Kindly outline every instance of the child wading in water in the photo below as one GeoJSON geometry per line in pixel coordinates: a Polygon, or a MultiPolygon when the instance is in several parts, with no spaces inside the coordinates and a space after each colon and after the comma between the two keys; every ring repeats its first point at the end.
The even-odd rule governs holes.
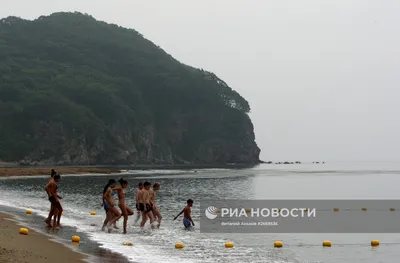
{"type": "Polygon", "coordinates": [[[193,204],[193,200],[192,199],[188,199],[190,200],[187,200],[187,206],[173,219],[175,220],[183,213],[184,213],[183,224],[184,225],[186,229],[190,229],[191,227],[195,225],[191,217],[191,208],[193,204]]]}

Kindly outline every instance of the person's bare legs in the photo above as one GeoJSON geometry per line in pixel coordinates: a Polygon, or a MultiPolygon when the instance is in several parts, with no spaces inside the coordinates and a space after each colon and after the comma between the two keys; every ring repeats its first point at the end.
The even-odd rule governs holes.
{"type": "Polygon", "coordinates": [[[155,208],[153,211],[154,214],[157,219],[158,224],[158,228],[159,228],[161,223],[162,217],[159,211],[158,212],[158,208],[155,208]]]}
{"type": "Polygon", "coordinates": [[[62,228],[62,224],[61,226],[60,221],[62,214],[62,210],[60,210],[57,215],[57,223],[56,227],[58,228],[62,228]]]}
{"type": "Polygon", "coordinates": [[[147,212],[143,211],[141,212],[142,216],[142,220],[140,226],[142,228],[143,228],[147,220],[147,212]]]}
{"type": "Polygon", "coordinates": [[[132,209],[127,206],[126,207],[127,215],[130,216],[132,216],[134,213],[132,209]]]}
{"type": "Polygon", "coordinates": [[[127,226],[128,214],[126,205],[120,204],[119,206],[121,210],[122,214],[123,218],[124,216],[123,225],[123,233],[125,234],[127,233],[126,228],[127,226]]]}
{"type": "Polygon", "coordinates": [[[54,208],[53,224],[53,228],[56,228],[58,210],[57,208],[54,208]]]}
{"type": "Polygon", "coordinates": [[[137,212],[134,223],[132,224],[136,225],[141,218],[142,216],[141,217],[141,212],[139,212],[141,211],[137,212]]]}
{"type": "Polygon", "coordinates": [[[113,214],[113,215],[109,222],[108,223],[108,232],[111,232],[111,230],[110,226],[116,223],[116,222],[121,216],[121,214],[115,206],[111,206],[113,207],[109,207],[109,212],[110,210],[113,214]]]}
{"type": "Polygon", "coordinates": [[[141,212],[139,208],[139,206],[140,205],[136,204],[136,213],[135,220],[133,224],[134,225],[136,225],[140,219],[141,217],[141,212]]]}
{"type": "Polygon", "coordinates": [[[155,220],[154,215],[152,211],[151,211],[147,213],[148,218],[149,216],[150,224],[152,224],[155,220]]]}
{"type": "MultiPolygon", "coordinates": [[[[108,211],[106,214],[106,217],[103,223],[102,231],[104,231],[109,221],[113,218],[114,212],[113,212],[109,210],[108,211]]],[[[116,221],[113,225],[113,226],[115,229],[119,229],[116,225],[116,221]]]]}
{"type": "Polygon", "coordinates": [[[127,206],[126,207],[126,208],[128,216],[130,216],[134,214],[133,210],[127,206]]]}
{"type": "Polygon", "coordinates": [[[51,201],[51,205],[48,217],[43,221],[46,223],[48,227],[52,227],[51,222],[51,220],[54,214],[54,206],[52,202],[51,201]]]}
{"type": "Polygon", "coordinates": [[[154,226],[152,225],[154,222],[155,221],[154,216],[152,211],[150,211],[146,213],[149,218],[151,227],[154,228],[154,226]]]}
{"type": "Polygon", "coordinates": [[[106,217],[103,223],[102,231],[104,231],[106,226],[109,221],[111,217],[111,213],[108,209],[106,216],[106,217]]]}
{"type": "Polygon", "coordinates": [[[57,204],[59,205],[58,212],[58,213],[53,216],[56,216],[57,214],[57,223],[56,227],[60,228],[62,227],[60,223],[60,220],[62,215],[63,209],[61,205],[62,204],[57,204]]]}

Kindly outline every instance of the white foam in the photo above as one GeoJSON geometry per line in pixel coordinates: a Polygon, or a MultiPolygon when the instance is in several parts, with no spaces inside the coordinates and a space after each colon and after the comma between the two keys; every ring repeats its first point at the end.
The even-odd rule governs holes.
{"type": "Polygon", "coordinates": [[[125,172],[131,174],[135,175],[139,175],[164,174],[182,174],[195,173],[195,171],[193,170],[128,170],[125,172]]]}
{"type": "MultiPolygon", "coordinates": [[[[129,234],[125,235],[121,233],[122,225],[122,219],[119,223],[120,230],[113,231],[112,233],[104,233],[101,229],[105,215],[101,214],[91,216],[85,211],[68,203],[63,205],[65,207],[62,219],[62,224],[67,226],[76,227],[78,232],[82,232],[88,235],[90,240],[99,243],[101,247],[121,254],[129,258],[130,261],[141,262],[194,262],[189,260],[184,260],[178,255],[174,255],[163,253],[162,249],[158,249],[158,246],[154,246],[151,242],[154,234],[151,230],[148,222],[145,227],[147,229],[146,233],[138,233],[139,226],[134,226],[128,225],[129,234]],[[135,246],[123,246],[123,242],[132,242],[135,246]]],[[[33,198],[18,194],[12,191],[8,191],[5,198],[0,199],[0,205],[15,207],[22,209],[32,209],[35,214],[44,217],[48,215],[49,202],[42,198],[33,198]]],[[[159,240],[166,243],[162,245],[165,249],[165,246],[173,248],[174,244],[170,242],[159,240]]],[[[133,217],[128,224],[135,222],[133,217]]],[[[82,243],[91,241],[83,241],[82,243]]]]}

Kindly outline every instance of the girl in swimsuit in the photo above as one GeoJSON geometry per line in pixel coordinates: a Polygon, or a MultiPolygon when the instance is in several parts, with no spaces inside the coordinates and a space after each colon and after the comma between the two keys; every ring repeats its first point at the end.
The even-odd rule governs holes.
{"type": "MultiPolygon", "coordinates": [[[[121,215],[117,208],[115,207],[114,202],[114,196],[112,187],[115,187],[115,180],[110,181],[107,187],[105,187],[105,192],[103,196],[104,198],[104,209],[107,211],[108,221],[106,217],[105,223],[107,226],[108,232],[110,233],[112,229],[111,228],[112,225],[115,225],[116,221],[121,217],[121,215]]],[[[103,226],[104,230],[105,226],[103,226]]]]}
{"type": "MultiPolygon", "coordinates": [[[[114,179],[110,179],[109,181],[104,188],[103,192],[102,203],[103,201],[102,206],[103,206],[106,213],[106,218],[104,221],[102,229],[104,231],[107,224],[112,218],[114,213],[109,210],[109,204],[106,200],[105,198],[105,194],[109,188],[115,187],[115,185],[116,181],[114,179]]],[[[111,196],[113,199],[116,193],[113,191],[111,191],[111,196]]],[[[115,229],[119,229],[118,228],[116,225],[116,223],[115,222],[114,225],[113,225],[115,229]]]]}
{"type": "Polygon", "coordinates": [[[154,183],[152,189],[149,190],[150,200],[150,204],[153,209],[153,213],[155,217],[156,218],[157,218],[158,225],[157,227],[159,228],[161,223],[162,217],[158,209],[158,208],[155,203],[155,199],[156,193],[160,188],[160,184],[158,183],[154,183]]]}
{"type": "Polygon", "coordinates": [[[129,208],[126,203],[126,192],[125,192],[127,185],[128,187],[128,182],[122,178],[119,180],[120,186],[118,187],[113,188],[113,190],[116,190],[118,194],[119,202],[119,207],[121,210],[123,218],[124,216],[123,227],[123,233],[125,234],[127,233],[126,229],[127,225],[128,216],[133,215],[133,213],[132,209],[129,208]]]}

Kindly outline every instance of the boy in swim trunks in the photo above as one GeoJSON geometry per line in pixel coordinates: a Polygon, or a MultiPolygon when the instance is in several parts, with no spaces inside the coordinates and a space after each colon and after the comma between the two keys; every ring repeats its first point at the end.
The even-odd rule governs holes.
{"type": "Polygon", "coordinates": [[[137,215],[134,224],[136,224],[138,222],[141,217],[140,213],[141,213],[142,210],[143,212],[144,206],[142,202],[142,198],[143,192],[142,193],[143,187],[143,183],[140,182],[138,185],[138,188],[136,194],[136,205],[137,215]]]}
{"type": "Polygon", "coordinates": [[[150,224],[152,225],[154,221],[154,217],[152,212],[152,208],[150,204],[150,199],[149,190],[151,185],[149,182],[145,182],[144,185],[144,189],[141,191],[142,193],[141,199],[143,204],[143,207],[140,207],[140,209],[142,213],[142,217],[141,228],[143,229],[144,226],[147,220],[147,218],[148,216],[150,220],[150,224]]]}
{"type": "Polygon", "coordinates": [[[191,208],[193,204],[193,200],[192,199],[188,199],[190,200],[187,200],[187,206],[173,219],[176,220],[183,212],[184,214],[183,225],[184,225],[186,229],[190,229],[191,227],[195,225],[191,217],[191,208]]]}

